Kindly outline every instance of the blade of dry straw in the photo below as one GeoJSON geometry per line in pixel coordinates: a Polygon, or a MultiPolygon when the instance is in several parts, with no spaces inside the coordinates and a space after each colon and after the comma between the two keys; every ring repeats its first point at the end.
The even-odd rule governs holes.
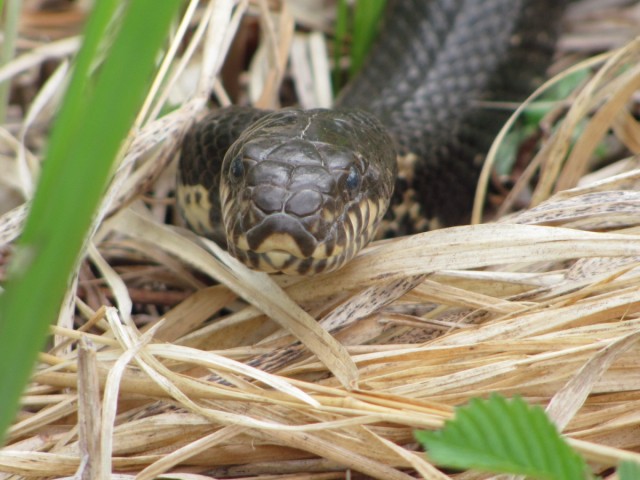
{"type": "MultiPolygon", "coordinates": [[[[161,457],[161,459],[151,464],[145,468],[136,475],[135,480],[151,480],[164,473],[171,468],[200,453],[232,438],[243,432],[244,428],[236,426],[227,426],[186,445],[168,454],[161,457]]],[[[163,478],[172,478],[168,477],[163,475],[163,478]]]]}
{"type": "Polygon", "coordinates": [[[622,337],[604,348],[590,359],[574,377],[559,391],[553,397],[547,406],[546,411],[548,415],[554,422],[560,431],[564,430],[569,422],[577,413],[591,392],[595,384],[617,358],[640,340],[640,331],[622,337]]]}
{"type": "MultiPolygon", "coordinates": [[[[498,150],[503,142],[505,137],[525,109],[537,98],[548,89],[560,82],[574,73],[583,69],[602,62],[611,54],[604,54],[588,60],[566,70],[548,80],[531,94],[516,110],[503,127],[492,144],[484,163],[478,182],[478,186],[475,195],[471,221],[472,224],[479,224],[482,220],[482,210],[485,203],[485,199],[487,191],[488,181],[490,177],[492,168],[495,163],[498,150]]],[[[561,138],[567,138],[566,142],[555,142],[556,147],[553,156],[565,156],[561,152],[565,152],[568,147],[568,135],[562,135],[561,138]]],[[[552,151],[549,151],[547,155],[552,157],[552,151]]]]}
{"type": "Polygon", "coordinates": [[[308,301],[315,298],[321,298],[341,290],[351,290],[355,286],[364,287],[380,281],[444,270],[459,270],[498,265],[530,263],[542,261],[554,261],[580,257],[633,256],[640,255],[640,243],[635,235],[587,232],[563,228],[525,225],[497,224],[482,224],[444,229],[397,239],[369,247],[343,268],[337,271],[309,278],[290,287],[287,291],[293,299],[303,298],[308,301]]]}
{"type": "Polygon", "coordinates": [[[258,308],[289,331],[315,354],[347,389],[356,386],[357,369],[347,352],[335,339],[318,325],[316,321],[296,304],[268,275],[249,270],[212,242],[203,240],[211,252],[210,253],[166,226],[160,225],[130,210],[126,210],[118,216],[118,228],[129,235],[142,240],[153,238],[155,244],[226,285],[237,294],[258,308]]]}

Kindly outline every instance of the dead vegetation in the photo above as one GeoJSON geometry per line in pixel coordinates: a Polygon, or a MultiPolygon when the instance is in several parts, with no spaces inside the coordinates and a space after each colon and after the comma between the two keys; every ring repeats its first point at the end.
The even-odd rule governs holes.
{"type": "MultiPolygon", "coordinates": [[[[515,214],[500,213],[496,222],[437,231],[373,244],[341,271],[308,278],[271,277],[246,270],[217,246],[164,222],[171,216],[173,177],[172,154],[182,132],[205,104],[210,85],[221,104],[229,99],[216,74],[246,9],[259,18],[264,36],[249,73],[241,82],[250,100],[265,107],[275,103],[291,43],[297,59],[291,62],[295,81],[321,77],[313,49],[325,50],[320,33],[295,34],[293,12],[285,7],[271,11],[267,2],[218,1],[185,12],[185,25],[197,25],[180,57],[167,59],[168,80],[151,93],[130,146],[118,168],[102,207],[103,216],[56,325],[51,347],[42,354],[5,447],[0,450],[0,478],[110,478],[180,478],[344,478],[346,468],[374,478],[482,478],[469,473],[448,476],[431,466],[412,440],[413,428],[438,428],[458,404],[494,392],[523,395],[530,402],[543,405],[574,446],[602,472],[626,457],[640,462],[640,346],[640,204],[639,125],[634,116],[640,80],[640,40],[627,41],[623,47],[584,61],[596,73],[551,116],[558,127],[548,130],[534,163],[538,180],[529,209],[515,214]],[[595,172],[592,153],[602,142],[623,145],[631,154],[595,172]],[[166,97],[176,94],[175,83],[198,86],[177,110],[155,121],[166,97]],[[194,65],[202,67],[196,79],[189,75],[194,65]]],[[[13,132],[30,132],[33,152],[1,159],[16,172],[7,183],[27,198],[37,172],[38,135],[48,124],[57,99],[54,88],[42,88],[13,132]]],[[[65,36],[46,45],[38,44],[0,71],[0,79],[26,73],[47,60],[77,48],[76,38],[65,36]]],[[[0,237],[9,255],[26,207],[20,203],[0,218],[0,237]]],[[[562,39],[571,58],[591,37],[577,29],[562,39]]],[[[326,101],[327,82],[321,81],[301,96],[316,104],[326,101]]],[[[604,27],[640,11],[631,5],[624,15],[605,17],[604,27]]],[[[25,144],[23,135],[16,133],[4,142],[25,144]]],[[[522,191],[534,172],[532,168],[521,175],[522,191]]],[[[575,9],[569,15],[592,15],[586,10],[575,9]]]]}

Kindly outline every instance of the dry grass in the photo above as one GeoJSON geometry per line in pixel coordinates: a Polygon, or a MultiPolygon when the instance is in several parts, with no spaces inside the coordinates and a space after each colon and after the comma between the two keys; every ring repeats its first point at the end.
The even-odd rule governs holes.
{"type": "MultiPolygon", "coordinates": [[[[164,223],[173,181],[171,158],[182,131],[204,104],[208,84],[225,103],[225,91],[215,79],[219,61],[237,27],[243,1],[233,15],[230,1],[217,1],[202,13],[204,50],[215,54],[204,63],[196,94],[179,109],[137,131],[102,207],[106,218],[97,231],[60,320],[52,328],[54,343],[41,357],[4,450],[0,450],[0,479],[79,477],[124,479],[241,477],[330,479],[344,477],[346,468],[375,478],[406,479],[418,473],[429,479],[481,478],[471,474],[448,476],[434,469],[416,449],[411,432],[415,428],[435,428],[452,415],[454,406],[491,392],[522,396],[545,407],[576,448],[601,470],[627,457],[640,462],[640,345],[640,203],[638,158],[630,157],[591,175],[593,148],[614,138],[637,155],[640,126],[629,111],[640,84],[640,39],[593,62],[599,72],[575,95],[568,110],[559,109],[560,126],[548,135],[534,162],[541,167],[540,180],[532,197],[535,207],[492,223],[453,228],[374,244],[339,272],[300,279],[268,276],[248,271],[214,245],[164,223]],[[579,126],[581,132],[564,162],[570,142],[579,126]]],[[[289,42],[297,44],[296,80],[313,78],[309,71],[323,67],[304,62],[323,37],[294,35],[291,12],[269,13],[265,2],[254,2],[268,33],[248,81],[250,97],[261,106],[273,104],[284,69],[289,42]]],[[[6,244],[18,234],[23,206],[0,218],[0,236],[6,244]]],[[[35,118],[47,122],[47,107],[57,100],[43,88],[35,118]]],[[[166,90],[160,89],[140,118],[154,118],[166,90]]],[[[326,81],[304,95],[312,104],[326,100],[326,81]]],[[[34,163],[22,156],[23,171],[34,173],[34,163]]],[[[50,43],[49,56],[70,42],[50,43]]],[[[29,184],[24,175],[14,180],[26,190],[29,184]]],[[[15,64],[0,71],[0,76],[14,74],[15,64]]]]}

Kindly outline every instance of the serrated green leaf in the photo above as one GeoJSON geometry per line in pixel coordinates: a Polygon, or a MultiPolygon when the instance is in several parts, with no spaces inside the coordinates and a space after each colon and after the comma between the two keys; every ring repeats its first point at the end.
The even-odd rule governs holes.
{"type": "Polygon", "coordinates": [[[588,478],[588,471],[584,460],[569,447],[540,407],[530,406],[519,397],[509,400],[497,395],[493,395],[487,400],[473,399],[468,406],[459,408],[453,420],[447,421],[443,430],[432,432],[424,431],[416,432],[416,438],[422,443],[431,459],[440,465],[454,468],[523,475],[533,478],[553,480],[572,480],[588,478]]]}
{"type": "Polygon", "coordinates": [[[619,480],[636,480],[640,479],[640,464],[634,462],[628,461],[624,461],[618,466],[617,472],[619,480]]]}

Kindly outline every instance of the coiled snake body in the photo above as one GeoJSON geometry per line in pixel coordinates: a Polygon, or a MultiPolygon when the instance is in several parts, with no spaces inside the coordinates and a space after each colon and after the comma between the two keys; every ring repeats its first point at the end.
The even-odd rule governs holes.
{"type": "Polygon", "coordinates": [[[543,0],[402,0],[393,2],[368,64],[338,98],[336,110],[284,110],[272,113],[239,106],[216,110],[194,125],[184,139],[179,167],[177,201],[190,228],[227,246],[230,252],[253,269],[292,274],[310,274],[339,268],[375,236],[402,235],[463,222],[469,213],[481,162],[498,130],[510,113],[492,106],[490,101],[521,101],[538,83],[554,50],[555,32],[565,1],[543,0]]]}

